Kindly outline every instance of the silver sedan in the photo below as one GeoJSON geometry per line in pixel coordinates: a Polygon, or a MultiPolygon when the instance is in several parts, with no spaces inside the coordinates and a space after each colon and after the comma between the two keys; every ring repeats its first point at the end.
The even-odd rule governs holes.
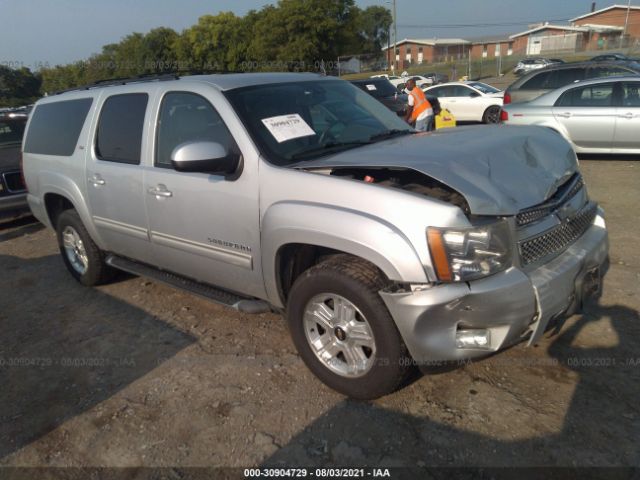
{"type": "Polygon", "coordinates": [[[530,102],[507,105],[503,107],[502,122],[514,125],[539,125],[555,130],[567,139],[578,153],[640,154],[640,76],[626,76],[605,78],[576,82],[541,96],[530,102]]]}

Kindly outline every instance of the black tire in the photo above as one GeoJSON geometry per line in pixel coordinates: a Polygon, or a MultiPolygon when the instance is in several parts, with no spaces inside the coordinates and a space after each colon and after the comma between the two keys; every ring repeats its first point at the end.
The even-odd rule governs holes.
{"type": "Polygon", "coordinates": [[[102,284],[107,282],[113,278],[115,271],[105,263],[104,259],[105,255],[97,246],[91,238],[76,210],[71,209],[63,211],[59,216],[56,223],[56,231],[59,248],[65,265],[71,274],[77,281],[86,286],[92,286],[102,284]],[[86,271],[80,273],[73,265],[66,251],[63,240],[63,233],[67,227],[72,227],[77,233],[82,241],[83,246],[86,253],[87,261],[86,271]]]}
{"type": "Polygon", "coordinates": [[[383,274],[373,265],[349,255],[337,255],[303,272],[296,280],[290,292],[286,315],[290,333],[300,355],[307,366],[320,380],[333,389],[350,397],[365,400],[378,398],[396,390],[403,384],[411,370],[411,360],[406,347],[385,304],[378,293],[386,284],[383,274]],[[355,305],[366,318],[374,337],[376,353],[372,366],[364,375],[357,377],[348,377],[335,373],[317,357],[307,339],[303,318],[307,304],[313,297],[325,293],[340,295],[355,305]]]}
{"type": "Polygon", "coordinates": [[[496,124],[500,122],[501,107],[497,105],[494,105],[487,108],[484,113],[482,119],[483,123],[488,124],[496,124]]]}

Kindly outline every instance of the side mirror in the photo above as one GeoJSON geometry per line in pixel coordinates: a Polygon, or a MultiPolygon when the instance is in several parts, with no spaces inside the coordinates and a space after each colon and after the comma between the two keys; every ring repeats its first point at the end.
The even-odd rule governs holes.
{"type": "Polygon", "coordinates": [[[470,98],[476,98],[482,95],[478,94],[480,93],[474,91],[470,94],[470,98]]]}
{"type": "Polygon", "coordinates": [[[222,145],[216,142],[204,141],[190,141],[179,145],[174,149],[171,155],[171,163],[176,171],[185,172],[196,172],[230,176],[235,173],[240,165],[241,156],[235,152],[230,152],[222,145]]]}

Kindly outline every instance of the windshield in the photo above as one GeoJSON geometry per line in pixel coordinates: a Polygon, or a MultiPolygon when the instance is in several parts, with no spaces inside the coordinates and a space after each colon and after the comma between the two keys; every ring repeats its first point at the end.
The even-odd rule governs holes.
{"type": "Polygon", "coordinates": [[[396,95],[398,93],[396,88],[386,79],[376,80],[356,81],[352,82],[359,88],[364,91],[368,93],[372,96],[376,98],[388,97],[396,95]]]}
{"type": "Polygon", "coordinates": [[[409,134],[415,132],[410,126],[382,104],[350,83],[340,80],[323,80],[289,83],[268,84],[235,89],[225,94],[267,160],[277,165],[284,166],[362,145],[381,141],[391,136],[409,134]]]}
{"type": "Polygon", "coordinates": [[[486,94],[496,93],[500,92],[500,90],[487,84],[480,82],[469,82],[468,85],[486,94]]]}
{"type": "Polygon", "coordinates": [[[21,143],[25,127],[26,120],[14,120],[10,121],[4,120],[0,120],[0,146],[19,144],[21,143]]]}

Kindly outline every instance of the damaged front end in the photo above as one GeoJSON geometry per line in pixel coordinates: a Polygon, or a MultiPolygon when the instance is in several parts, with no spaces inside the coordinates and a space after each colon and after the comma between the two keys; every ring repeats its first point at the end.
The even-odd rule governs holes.
{"type": "Polygon", "coordinates": [[[388,288],[380,293],[415,360],[420,363],[459,360],[482,356],[526,339],[531,343],[537,342],[553,319],[575,312],[589,295],[598,291],[608,254],[608,240],[603,211],[590,198],[578,169],[576,155],[561,137],[543,129],[479,128],[472,130],[459,129],[456,133],[417,135],[395,139],[378,146],[346,152],[305,164],[304,169],[393,189],[399,189],[458,207],[466,216],[469,226],[430,224],[429,204],[425,203],[423,245],[428,248],[434,282],[424,285],[405,285],[401,288],[388,288]]]}

